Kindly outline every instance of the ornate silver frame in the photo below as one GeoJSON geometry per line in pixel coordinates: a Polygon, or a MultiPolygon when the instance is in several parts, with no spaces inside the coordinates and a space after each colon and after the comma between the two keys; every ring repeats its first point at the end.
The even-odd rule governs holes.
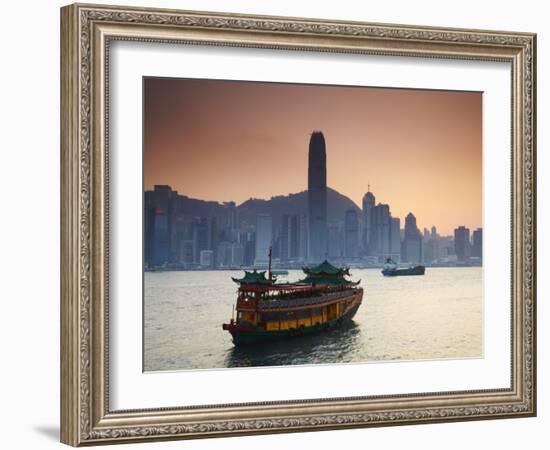
{"type": "Polygon", "coordinates": [[[61,9],[61,380],[61,441],[74,446],[150,440],[208,437],[466,420],[534,416],[536,412],[536,291],[535,81],[536,34],[456,29],[288,18],[76,4],[61,9]],[[107,266],[108,244],[107,148],[108,126],[106,67],[110,42],[116,39],[335,52],[506,61],[512,65],[512,263],[512,325],[511,386],[507,389],[312,400],[129,411],[110,411],[108,394],[108,270],[107,266]]]}

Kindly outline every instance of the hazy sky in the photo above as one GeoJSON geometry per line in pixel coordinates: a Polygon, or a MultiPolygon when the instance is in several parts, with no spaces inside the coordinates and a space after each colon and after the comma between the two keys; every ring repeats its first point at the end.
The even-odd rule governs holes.
{"type": "Polygon", "coordinates": [[[412,211],[420,228],[436,225],[442,234],[450,234],[457,225],[466,225],[472,230],[482,225],[482,93],[439,91],[200,80],[146,78],[144,84],[144,187],[149,190],[156,184],[167,184],[180,193],[197,199],[242,202],[251,197],[263,198],[302,191],[307,188],[307,163],[309,136],[313,130],[324,132],[327,148],[327,181],[329,186],[349,197],[360,207],[368,183],[378,202],[389,204],[393,216],[401,218],[403,227],[405,214],[412,211]]]}

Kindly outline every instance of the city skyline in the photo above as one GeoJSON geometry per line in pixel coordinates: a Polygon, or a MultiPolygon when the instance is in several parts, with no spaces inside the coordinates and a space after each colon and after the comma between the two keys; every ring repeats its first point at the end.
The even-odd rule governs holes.
{"type": "MultiPolygon", "coordinates": [[[[166,185],[156,185],[153,191],[145,191],[144,222],[145,267],[151,269],[168,266],[183,269],[233,268],[246,266],[267,267],[272,249],[275,264],[279,267],[307,263],[314,264],[326,259],[342,264],[349,262],[366,265],[380,264],[388,259],[416,264],[423,263],[430,265],[479,265],[482,261],[482,228],[471,230],[460,224],[454,230],[454,236],[442,236],[434,226],[420,230],[413,213],[409,213],[404,221],[404,228],[400,227],[401,219],[391,215],[390,204],[376,203],[374,194],[367,192],[363,210],[354,207],[343,210],[340,204],[340,215],[331,214],[334,220],[327,222],[327,245],[324,254],[316,254],[312,247],[316,241],[308,227],[307,203],[300,208],[287,203],[287,209],[277,211],[276,207],[260,206],[260,210],[251,211],[248,204],[242,212],[234,202],[222,204],[189,199],[166,185]]],[[[353,203],[347,198],[348,205],[353,203]]]]}
{"type": "Polygon", "coordinates": [[[149,189],[158,184],[168,184],[175,190],[192,198],[219,202],[235,201],[238,205],[250,198],[268,198],[307,190],[307,142],[313,130],[322,129],[327,143],[327,185],[351,199],[359,209],[369,184],[376,191],[378,201],[392,204],[392,215],[404,219],[411,210],[418,219],[420,228],[436,225],[442,234],[450,236],[459,224],[474,229],[482,227],[481,168],[481,94],[468,92],[424,91],[401,89],[344,87],[201,80],[182,80],[147,78],[144,83],[144,189],[149,189]]]}
{"type": "MultiPolygon", "coordinates": [[[[422,225],[417,225],[417,227],[420,231],[426,229],[430,230],[434,228],[437,230],[437,234],[442,237],[451,237],[454,235],[454,231],[459,227],[465,227],[472,231],[483,227],[482,225],[476,226],[469,226],[463,221],[452,225],[451,229],[448,233],[442,232],[437,223],[422,225]]],[[[143,190],[146,192],[154,192],[155,188],[162,187],[168,188],[181,196],[188,197],[189,199],[207,202],[214,202],[221,206],[234,203],[237,208],[247,201],[238,204],[232,200],[222,201],[198,199],[190,197],[184,192],[180,192],[171,185],[167,183],[153,185],[151,188],[143,190]]],[[[416,220],[418,217],[412,208],[403,218],[403,221],[410,214],[414,215],[416,220]]],[[[364,208],[358,205],[355,205],[360,214],[364,214],[364,208]]],[[[252,197],[246,200],[265,200],[269,201],[271,199],[261,199],[254,197],[252,197]]],[[[400,220],[402,218],[391,213],[391,218],[400,220]]],[[[386,204],[382,203],[378,203],[378,206],[389,206],[386,204]]],[[[340,222],[345,225],[345,216],[340,222]]],[[[372,191],[368,190],[365,194],[372,194],[372,191]]],[[[286,195],[294,195],[299,193],[290,193],[286,195]]],[[[272,199],[279,196],[274,196],[270,198],[272,199]]],[[[400,230],[404,231],[404,228],[399,228],[400,230]]],[[[307,193],[307,189],[303,192],[307,193]]]]}

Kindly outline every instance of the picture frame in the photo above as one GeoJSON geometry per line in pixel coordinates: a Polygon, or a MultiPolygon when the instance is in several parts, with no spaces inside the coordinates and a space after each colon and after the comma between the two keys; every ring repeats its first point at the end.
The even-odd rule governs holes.
{"type": "Polygon", "coordinates": [[[61,442],[74,446],[172,439],[183,439],[457,421],[536,416],[536,34],[527,33],[426,27],[233,14],[77,4],[61,8],[61,442]],[[420,61],[429,59],[506,62],[511,66],[510,156],[511,160],[510,243],[511,247],[510,346],[510,386],[477,390],[414,392],[401,394],[267,401],[259,396],[256,402],[223,404],[163,406],[152,408],[114,410],[110,405],[111,391],[110,317],[109,288],[112,278],[109,262],[111,256],[109,185],[113,182],[110,167],[109,77],[110,45],[118,41],[146,42],[169,45],[182,44],[292,51],[416,58],[420,61]]]}

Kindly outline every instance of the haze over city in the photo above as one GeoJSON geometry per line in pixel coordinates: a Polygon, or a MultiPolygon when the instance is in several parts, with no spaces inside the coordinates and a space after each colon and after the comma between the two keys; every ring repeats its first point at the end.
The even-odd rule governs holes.
{"type": "Polygon", "coordinates": [[[412,210],[417,218],[419,227],[437,226],[439,233],[450,235],[459,224],[474,229],[482,225],[482,94],[475,92],[458,92],[223,81],[146,78],[144,93],[144,189],[148,190],[159,184],[167,184],[185,196],[205,200],[243,202],[251,197],[268,199],[273,196],[299,192],[307,190],[308,141],[312,130],[322,129],[326,140],[328,186],[349,197],[360,207],[369,183],[378,201],[391,204],[392,215],[403,218],[412,210]]]}

